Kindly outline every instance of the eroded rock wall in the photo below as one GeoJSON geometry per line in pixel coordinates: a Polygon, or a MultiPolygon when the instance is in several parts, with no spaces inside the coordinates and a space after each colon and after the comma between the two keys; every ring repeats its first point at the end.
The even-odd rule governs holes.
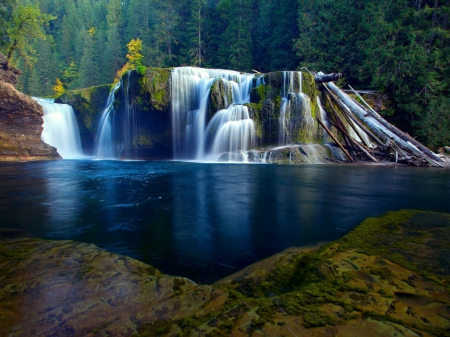
{"type": "Polygon", "coordinates": [[[57,149],[45,143],[41,140],[42,126],[43,122],[42,117],[43,113],[42,108],[39,104],[30,97],[18,91],[9,83],[0,82],[0,161],[35,160],[42,160],[57,159],[61,158],[57,151],[57,149]]]}

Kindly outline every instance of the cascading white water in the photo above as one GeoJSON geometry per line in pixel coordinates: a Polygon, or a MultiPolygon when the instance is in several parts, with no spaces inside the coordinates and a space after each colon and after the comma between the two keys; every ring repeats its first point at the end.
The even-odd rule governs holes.
{"type": "Polygon", "coordinates": [[[106,107],[102,113],[101,117],[97,131],[95,157],[103,159],[109,159],[116,158],[117,156],[113,140],[112,127],[111,112],[114,110],[113,105],[115,96],[115,92],[120,88],[121,82],[119,81],[110,92],[107,101],[106,107]]]}
{"type": "Polygon", "coordinates": [[[83,157],[83,153],[81,143],[78,125],[73,109],[70,105],[64,104],[58,104],[50,100],[38,98],[34,98],[43,108],[44,113],[43,120],[43,131],[41,137],[44,142],[55,147],[63,159],[75,159],[83,157]]]}
{"type": "Polygon", "coordinates": [[[125,99],[125,110],[123,124],[123,142],[116,147],[116,152],[117,150],[119,156],[128,159],[136,158],[137,156],[136,144],[138,132],[139,119],[133,98],[131,95],[130,87],[132,78],[132,71],[129,71],[128,73],[126,86],[122,86],[123,90],[123,96],[125,99]]]}
{"type": "Polygon", "coordinates": [[[215,69],[205,69],[190,67],[181,67],[173,69],[171,79],[173,150],[175,159],[208,160],[217,160],[221,152],[242,151],[248,148],[246,144],[252,144],[251,138],[254,133],[253,123],[248,116],[248,111],[245,107],[238,108],[238,105],[249,102],[254,76],[250,74],[244,74],[234,71],[215,69]],[[233,108],[221,110],[219,116],[209,121],[208,110],[209,96],[212,84],[220,77],[227,86],[231,86],[232,92],[232,98],[233,108]],[[230,140],[235,136],[240,140],[230,140]],[[217,128],[210,127],[212,122],[217,128]],[[246,109],[247,114],[243,113],[246,109]],[[246,137],[245,141],[242,137],[246,137]]]}
{"type": "Polygon", "coordinates": [[[228,158],[229,161],[246,161],[246,151],[252,148],[255,143],[255,133],[254,122],[249,115],[248,108],[243,105],[231,105],[228,109],[224,109],[217,112],[211,120],[205,132],[206,136],[205,141],[212,144],[208,152],[208,156],[213,160],[219,158],[222,153],[229,152],[230,154],[228,158]],[[207,139],[208,135],[212,135],[211,140],[207,139]],[[217,130],[214,134],[213,130],[217,130]]]}
{"type": "Polygon", "coordinates": [[[290,136],[291,132],[291,114],[293,113],[292,109],[297,109],[296,114],[302,116],[303,119],[302,124],[302,129],[306,130],[314,128],[314,121],[311,116],[311,105],[308,96],[302,93],[302,81],[303,79],[301,71],[283,71],[283,86],[281,91],[282,99],[280,110],[278,140],[279,145],[287,145],[293,142],[290,136]],[[295,107],[292,107],[293,102],[289,99],[289,95],[296,95],[295,107]],[[296,85],[295,80],[296,76],[298,84],[296,85]]]}

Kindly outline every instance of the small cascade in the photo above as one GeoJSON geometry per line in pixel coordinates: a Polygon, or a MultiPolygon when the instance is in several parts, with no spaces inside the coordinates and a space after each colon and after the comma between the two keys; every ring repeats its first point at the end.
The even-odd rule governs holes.
{"type": "Polygon", "coordinates": [[[115,92],[121,87],[121,82],[119,81],[110,92],[107,101],[106,107],[102,113],[101,117],[97,131],[95,157],[103,159],[107,159],[116,158],[117,155],[113,139],[113,132],[112,119],[111,113],[114,109],[113,105],[115,97],[115,92]]]}
{"type": "Polygon", "coordinates": [[[302,139],[310,139],[314,133],[315,123],[312,117],[310,97],[302,92],[302,82],[303,80],[301,71],[283,71],[283,84],[281,94],[283,96],[280,109],[278,138],[278,142],[280,146],[291,144],[293,143],[292,136],[293,129],[299,129],[300,134],[302,139]]]}
{"type": "Polygon", "coordinates": [[[205,133],[206,135],[205,142],[212,144],[210,149],[207,152],[209,157],[213,160],[217,159],[224,153],[228,153],[228,161],[246,161],[246,154],[255,144],[255,133],[254,122],[249,115],[248,108],[243,105],[232,105],[227,109],[221,110],[214,115],[207,128],[205,133]],[[210,134],[212,139],[207,139],[210,134]],[[218,130],[215,132],[212,130],[218,130]]]}
{"type": "Polygon", "coordinates": [[[73,159],[82,158],[83,154],[80,137],[80,134],[77,121],[72,106],[65,104],[59,104],[55,103],[51,100],[39,98],[34,98],[43,108],[44,113],[43,120],[44,120],[42,133],[41,137],[44,142],[55,147],[63,159],[73,159]]]}
{"type": "Polygon", "coordinates": [[[215,69],[206,69],[191,67],[181,67],[173,69],[171,79],[173,150],[175,159],[202,160],[217,160],[221,153],[233,151],[245,151],[248,145],[253,143],[251,137],[255,132],[251,130],[253,123],[248,115],[248,111],[242,107],[238,108],[238,105],[249,102],[250,94],[253,84],[254,74],[244,74],[234,71],[215,69]],[[211,120],[209,108],[209,101],[211,88],[215,81],[220,78],[227,87],[231,87],[232,101],[225,100],[226,105],[234,104],[232,108],[218,111],[211,120]],[[237,140],[231,139],[236,136],[237,140]]]}

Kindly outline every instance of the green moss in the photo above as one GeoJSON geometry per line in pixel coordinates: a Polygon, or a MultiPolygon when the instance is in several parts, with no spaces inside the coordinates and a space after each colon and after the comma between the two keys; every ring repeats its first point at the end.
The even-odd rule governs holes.
{"type": "Polygon", "coordinates": [[[137,142],[136,143],[137,147],[142,148],[150,148],[154,145],[151,138],[151,135],[147,134],[140,133],[137,138],[137,142]]]}
{"type": "Polygon", "coordinates": [[[147,68],[143,74],[139,73],[139,82],[141,89],[140,95],[141,94],[146,104],[150,104],[150,108],[142,110],[153,110],[166,111],[169,109],[170,101],[170,84],[171,68],[147,68]]]}
{"type": "Polygon", "coordinates": [[[160,336],[161,336],[165,335],[169,333],[172,326],[173,326],[173,322],[170,320],[159,320],[154,322],[141,324],[138,329],[138,332],[132,335],[134,337],[160,336]]]}
{"type": "Polygon", "coordinates": [[[385,268],[374,268],[370,270],[370,273],[379,277],[385,280],[387,280],[391,279],[394,275],[391,270],[387,269],[389,268],[383,267],[385,268]]]}
{"type": "MultiPolygon", "coordinates": [[[[450,235],[443,229],[445,225],[450,226],[450,216],[440,213],[405,210],[395,212],[389,212],[378,218],[367,218],[361,225],[341,239],[340,250],[357,249],[365,254],[381,256],[403,267],[414,271],[430,280],[437,282],[433,274],[449,275],[450,267],[444,253],[436,254],[437,250],[422,249],[418,253],[418,245],[427,245],[439,248],[440,253],[450,250],[450,235]]],[[[382,277],[390,277],[389,271],[384,269],[373,269],[371,273],[382,277]]]]}
{"type": "Polygon", "coordinates": [[[82,122],[80,130],[82,132],[86,129],[90,132],[95,132],[95,128],[97,127],[97,122],[103,110],[110,91],[110,84],[74,90],[69,90],[56,100],[57,103],[63,103],[70,104],[74,109],[79,122],[82,122]]]}
{"type": "Polygon", "coordinates": [[[142,76],[143,75],[145,75],[147,69],[146,67],[141,65],[142,66],[137,67],[137,69],[136,70],[138,74],[142,76]]]}

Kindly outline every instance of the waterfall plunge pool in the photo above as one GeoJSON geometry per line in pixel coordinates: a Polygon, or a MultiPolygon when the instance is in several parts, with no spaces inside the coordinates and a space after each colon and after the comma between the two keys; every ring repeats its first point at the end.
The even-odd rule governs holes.
{"type": "Polygon", "coordinates": [[[211,283],[248,265],[292,246],[306,246],[337,239],[356,226],[365,218],[404,208],[450,212],[450,170],[386,166],[308,165],[293,166],[271,165],[208,164],[179,162],[63,160],[50,162],[0,163],[0,238],[37,237],[56,240],[68,239],[91,243],[116,253],[127,255],[150,264],[168,274],[183,276],[202,283],[211,283]]]}

